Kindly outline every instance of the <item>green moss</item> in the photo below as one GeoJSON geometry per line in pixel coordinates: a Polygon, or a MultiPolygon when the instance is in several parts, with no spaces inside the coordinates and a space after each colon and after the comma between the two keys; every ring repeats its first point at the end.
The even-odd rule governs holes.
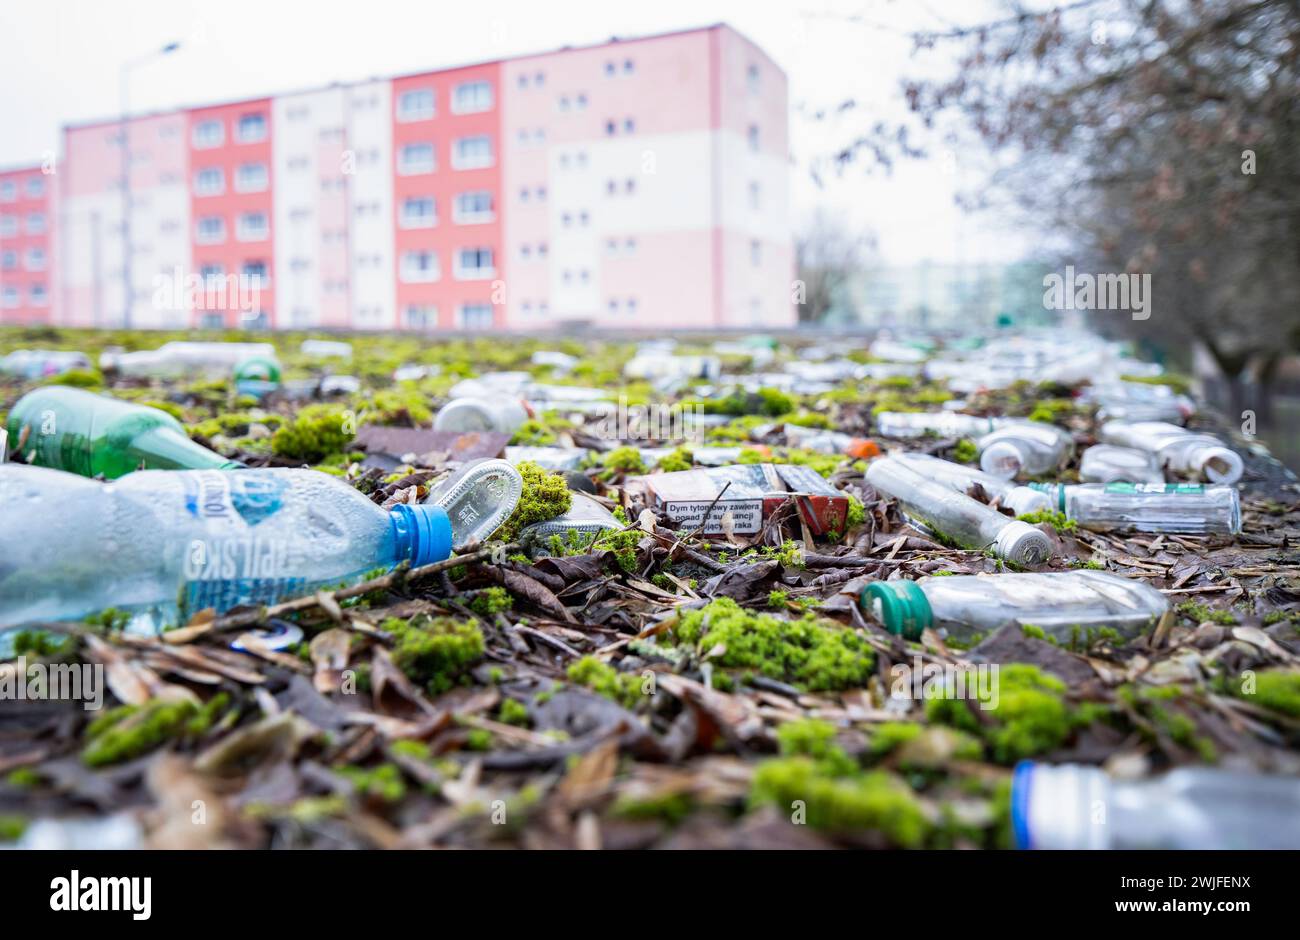
{"type": "Polygon", "coordinates": [[[529,724],[530,720],[527,707],[515,699],[505,698],[500,704],[498,717],[502,723],[524,727],[529,724]]]}
{"type": "Polygon", "coordinates": [[[1030,637],[1042,640],[1046,640],[1046,633],[1041,627],[1030,624],[1024,624],[1022,627],[1022,634],[1027,637],[1030,637]]]}
{"type": "Polygon", "coordinates": [[[639,674],[618,672],[615,668],[591,656],[586,656],[569,665],[566,673],[569,680],[629,708],[633,708],[645,698],[642,691],[642,678],[639,674]]]}
{"type": "Polygon", "coordinates": [[[1190,619],[1198,624],[1206,622],[1211,622],[1227,626],[1235,625],[1237,621],[1236,617],[1230,612],[1225,610],[1215,610],[1202,603],[1191,601],[1178,605],[1175,609],[1177,613],[1190,619]]]}
{"type": "Polygon", "coordinates": [[[603,455],[601,462],[607,471],[638,474],[645,473],[647,469],[638,448],[630,446],[625,446],[614,449],[603,455]]]}
{"type": "Polygon", "coordinates": [[[518,428],[511,439],[510,444],[514,446],[545,446],[554,445],[557,441],[557,435],[543,422],[536,419],[527,419],[518,428]]]}
{"type": "Polygon", "coordinates": [[[694,465],[694,457],[692,452],[683,447],[679,447],[662,457],[657,465],[660,470],[667,472],[674,472],[692,469],[694,465]]]}
{"type": "Polygon", "coordinates": [[[371,397],[359,401],[357,409],[359,424],[407,426],[427,425],[433,418],[426,396],[415,388],[403,384],[394,388],[375,391],[371,397]]]}
{"type": "Polygon", "coordinates": [[[782,610],[786,609],[789,604],[789,597],[788,592],[781,590],[772,590],[768,596],[768,606],[773,609],[782,610]]]}
{"type": "Polygon", "coordinates": [[[25,817],[14,814],[0,814],[0,842],[15,842],[21,838],[27,829],[28,822],[25,817]]]}
{"type": "Polygon", "coordinates": [[[393,754],[426,761],[431,759],[431,749],[427,743],[420,741],[408,739],[403,739],[392,742],[388,747],[393,754]]]}
{"type": "Polygon", "coordinates": [[[763,416],[774,418],[791,413],[796,407],[796,401],[788,395],[776,389],[763,387],[752,393],[737,389],[722,398],[691,401],[686,403],[701,408],[706,414],[724,414],[742,416],[763,416]]]}
{"type": "Polygon", "coordinates": [[[413,681],[423,684],[435,695],[450,689],[468,667],[482,656],[484,649],[484,638],[477,624],[443,616],[437,617],[419,615],[407,621],[395,618],[384,620],[380,628],[393,636],[392,661],[413,681]]]}
{"type": "Polygon", "coordinates": [[[69,649],[75,641],[75,637],[53,633],[43,630],[22,630],[15,634],[12,641],[13,656],[46,657],[56,656],[69,649]]]}
{"type": "Polygon", "coordinates": [[[642,534],[639,530],[630,529],[618,531],[609,530],[599,535],[590,545],[589,551],[609,550],[614,553],[615,562],[624,573],[631,574],[637,570],[638,562],[636,551],[642,534]]]}
{"type": "Polygon", "coordinates": [[[683,613],[671,633],[677,642],[692,644],[703,653],[721,644],[725,650],[711,661],[722,667],[752,670],[770,678],[792,683],[814,692],[859,687],[870,677],[874,657],[870,648],[857,632],[808,614],[797,620],[787,620],[768,614],[756,614],[743,610],[733,599],[722,597],[701,608],[683,613]]]}
{"type": "Polygon", "coordinates": [[[345,451],[355,432],[351,414],[336,406],[320,404],[306,406],[299,411],[292,421],[277,429],[272,438],[272,448],[277,455],[310,463],[321,463],[325,458],[345,451]]]}
{"type": "Polygon", "coordinates": [[[337,768],[338,773],[352,782],[358,794],[366,798],[386,803],[400,802],[406,796],[406,785],[399,770],[394,764],[385,763],[372,768],[346,767],[337,768]]]}
{"type": "Polygon", "coordinates": [[[510,516],[494,534],[493,538],[509,542],[517,540],[521,530],[529,525],[563,515],[571,507],[572,495],[563,476],[546,471],[534,462],[524,460],[517,467],[523,479],[523,487],[519,502],[510,516]]]}
{"type": "Polygon", "coordinates": [[[1275,669],[1256,672],[1254,695],[1243,694],[1241,683],[1236,684],[1235,692],[1245,700],[1252,701],[1265,708],[1300,720],[1300,670],[1289,670],[1275,669]]]}
{"type": "Polygon", "coordinates": [[[467,750],[483,752],[491,751],[493,737],[490,731],[479,728],[469,729],[466,735],[466,742],[465,746],[467,750]]]}
{"type": "Polygon", "coordinates": [[[30,767],[19,767],[9,772],[5,779],[6,784],[12,787],[20,789],[30,789],[39,784],[41,780],[40,774],[30,767]]]}
{"type": "Polygon", "coordinates": [[[43,381],[41,385],[61,385],[82,388],[100,388],[104,382],[102,376],[98,371],[90,370],[78,370],[74,369],[62,373],[43,381]]]}
{"type": "Polygon", "coordinates": [[[1049,524],[1059,533],[1071,533],[1077,531],[1077,525],[1076,521],[1068,519],[1065,514],[1058,511],[1048,510],[1040,510],[1030,513],[1017,515],[1018,520],[1034,525],[1045,523],[1049,524]]]}
{"type": "Polygon", "coordinates": [[[678,791],[649,796],[621,795],[615,802],[610,811],[612,815],[626,819],[641,820],[659,820],[675,826],[695,810],[695,801],[690,793],[678,791]]]}
{"type": "Polygon", "coordinates": [[[885,722],[873,728],[870,743],[872,753],[878,756],[884,756],[902,745],[919,737],[924,729],[921,724],[914,722],[885,722]]]}
{"type": "Polygon", "coordinates": [[[840,832],[860,830],[879,831],[893,844],[908,848],[921,847],[931,829],[925,814],[910,788],[897,777],[882,771],[843,773],[828,772],[824,764],[805,755],[763,761],[754,771],[749,798],[751,808],[770,803],[787,816],[803,808],[806,824],[818,829],[840,832]]]}
{"type": "Polygon", "coordinates": [[[481,616],[488,618],[511,609],[513,605],[513,597],[504,588],[496,587],[490,587],[479,592],[469,604],[470,609],[481,616]]]}
{"type": "Polygon", "coordinates": [[[189,699],[170,700],[154,699],[141,706],[125,706],[110,711],[91,724],[86,731],[88,742],[82,753],[82,760],[90,766],[105,766],[138,757],[165,742],[186,732],[190,721],[198,714],[199,708],[189,699]]]}
{"type": "Polygon", "coordinates": [[[926,701],[926,715],[929,720],[963,730],[983,739],[990,748],[995,761],[1007,763],[1046,752],[1062,745],[1076,726],[1092,716],[1072,715],[1063,698],[1067,686],[1060,679],[1028,664],[1003,664],[998,671],[996,706],[983,711],[993,722],[983,725],[970,711],[979,703],[955,698],[933,698],[926,701]]]}
{"type": "Polygon", "coordinates": [[[1190,377],[1177,373],[1166,373],[1158,376],[1132,375],[1121,375],[1122,381],[1154,385],[1166,385],[1177,394],[1190,394],[1192,385],[1190,377]]]}
{"type": "Polygon", "coordinates": [[[865,508],[862,502],[853,495],[847,495],[848,506],[845,523],[846,529],[851,530],[865,522],[865,508]]]}
{"type": "Polygon", "coordinates": [[[149,399],[138,402],[142,405],[166,412],[178,421],[184,424],[187,418],[185,411],[178,405],[172,402],[159,399],[149,399]]]}
{"type": "Polygon", "coordinates": [[[953,461],[964,464],[973,464],[977,461],[979,454],[978,448],[975,442],[969,439],[962,439],[957,442],[952,451],[952,457],[953,461]]]}
{"type": "Polygon", "coordinates": [[[1217,750],[1210,739],[1199,734],[1197,725],[1188,713],[1189,707],[1194,707],[1194,703],[1187,703],[1187,695],[1181,687],[1175,685],[1157,686],[1136,686],[1129,684],[1116,689],[1117,696],[1167,735],[1175,743],[1196,753],[1204,762],[1211,763],[1217,761],[1217,750]]]}
{"type": "Polygon", "coordinates": [[[131,619],[131,614],[116,608],[111,607],[84,618],[83,622],[91,626],[97,626],[110,633],[119,632],[125,629],[131,619]]]}

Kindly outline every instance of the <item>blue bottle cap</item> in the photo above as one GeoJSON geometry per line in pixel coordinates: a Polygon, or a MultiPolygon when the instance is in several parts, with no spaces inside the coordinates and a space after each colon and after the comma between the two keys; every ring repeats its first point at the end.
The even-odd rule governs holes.
{"type": "Polygon", "coordinates": [[[445,510],[440,507],[423,504],[399,504],[389,511],[397,538],[399,561],[409,559],[413,568],[443,560],[450,556],[452,547],[452,530],[450,521],[445,510]]]}

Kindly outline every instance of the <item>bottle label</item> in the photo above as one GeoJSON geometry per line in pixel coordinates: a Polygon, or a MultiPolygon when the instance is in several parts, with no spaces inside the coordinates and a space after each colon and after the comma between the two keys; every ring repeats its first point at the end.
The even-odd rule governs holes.
{"type": "Polygon", "coordinates": [[[1170,484],[1139,484],[1123,482],[1113,482],[1105,485],[1105,492],[1123,494],[1156,493],[1176,495],[1198,495],[1203,493],[1205,489],[1204,484],[1190,484],[1186,483],[1170,484]]]}

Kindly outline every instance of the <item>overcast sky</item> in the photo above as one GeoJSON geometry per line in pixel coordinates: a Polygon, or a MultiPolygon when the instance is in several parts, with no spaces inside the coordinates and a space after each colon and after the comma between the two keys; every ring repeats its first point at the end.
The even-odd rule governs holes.
{"type": "Polygon", "coordinates": [[[807,166],[877,119],[902,120],[906,114],[898,89],[900,74],[926,66],[912,60],[907,31],[969,21],[989,8],[985,0],[656,0],[652,4],[599,0],[476,0],[470,3],[423,0],[54,0],[22,4],[8,0],[0,5],[0,34],[7,37],[0,73],[0,166],[34,163],[59,146],[60,125],[117,116],[119,64],[177,39],[181,50],[136,69],[130,87],[132,113],[295,90],[332,83],[425,70],[559,47],[727,22],[759,44],[782,66],[790,78],[793,198],[796,219],[802,220],[819,207],[842,215],[854,229],[874,233],[880,256],[886,262],[1015,260],[1033,241],[988,217],[964,215],[952,202],[957,186],[970,187],[981,177],[973,153],[897,166],[891,176],[855,167],[817,188],[807,166]],[[853,97],[860,106],[837,121],[818,121],[806,115],[853,97]]]}

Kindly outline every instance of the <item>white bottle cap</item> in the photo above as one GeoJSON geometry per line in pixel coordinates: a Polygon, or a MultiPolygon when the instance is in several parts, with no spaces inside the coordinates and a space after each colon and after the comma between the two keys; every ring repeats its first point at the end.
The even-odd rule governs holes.
{"type": "Polygon", "coordinates": [[[1053,547],[1051,539],[1041,530],[1025,522],[1017,520],[1011,521],[998,532],[993,544],[993,550],[998,557],[1023,565],[1032,566],[1040,564],[1052,556],[1053,547]]]}

